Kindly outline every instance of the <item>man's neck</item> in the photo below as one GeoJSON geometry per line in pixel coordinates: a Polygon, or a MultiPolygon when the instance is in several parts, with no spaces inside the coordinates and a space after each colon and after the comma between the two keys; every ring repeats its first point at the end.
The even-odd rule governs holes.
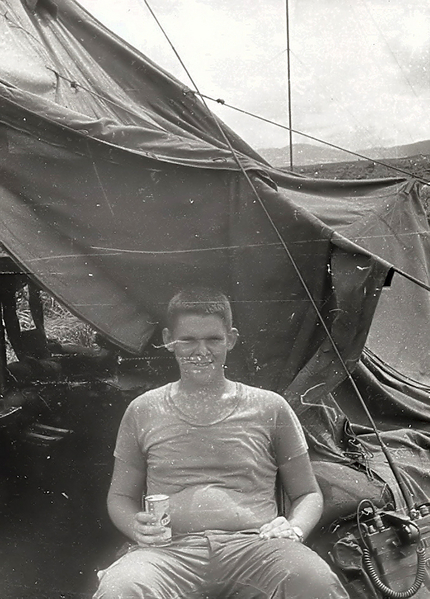
{"type": "Polygon", "coordinates": [[[218,379],[216,379],[206,384],[198,385],[195,381],[191,381],[184,378],[179,379],[175,386],[175,393],[184,397],[198,397],[202,400],[214,400],[221,399],[232,392],[235,387],[234,383],[223,376],[218,379]]]}
{"type": "Polygon", "coordinates": [[[199,386],[195,384],[187,385],[188,381],[181,379],[172,385],[170,397],[177,410],[179,410],[187,421],[193,424],[204,425],[211,425],[221,421],[228,417],[236,407],[239,400],[236,383],[235,383],[224,378],[216,384],[208,384],[199,386]]]}

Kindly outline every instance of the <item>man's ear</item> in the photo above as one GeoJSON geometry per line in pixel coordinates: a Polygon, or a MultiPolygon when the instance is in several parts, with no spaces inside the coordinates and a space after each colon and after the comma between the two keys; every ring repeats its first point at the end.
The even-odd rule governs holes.
{"type": "Polygon", "coordinates": [[[173,352],[174,350],[174,345],[172,341],[172,336],[170,331],[167,327],[162,330],[162,334],[163,342],[165,346],[169,351],[173,352]]]}
{"type": "Polygon", "coordinates": [[[236,343],[239,336],[239,333],[237,329],[233,327],[230,331],[227,336],[227,347],[228,351],[232,350],[236,343]]]}

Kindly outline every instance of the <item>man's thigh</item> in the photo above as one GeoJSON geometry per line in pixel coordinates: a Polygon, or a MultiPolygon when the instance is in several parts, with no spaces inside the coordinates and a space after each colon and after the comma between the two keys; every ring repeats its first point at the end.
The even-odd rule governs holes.
{"type": "Polygon", "coordinates": [[[105,570],[99,573],[99,587],[93,599],[190,599],[206,597],[203,590],[208,568],[208,551],[206,538],[192,540],[174,543],[168,547],[158,548],[134,548],[115,562],[105,570]]]}
{"type": "Polygon", "coordinates": [[[347,599],[348,595],[326,562],[310,549],[304,545],[289,539],[260,539],[258,535],[239,534],[228,537],[215,535],[210,537],[211,555],[211,563],[216,575],[217,582],[216,587],[217,593],[224,599],[234,598],[259,599],[271,598],[278,599],[347,599]]]}

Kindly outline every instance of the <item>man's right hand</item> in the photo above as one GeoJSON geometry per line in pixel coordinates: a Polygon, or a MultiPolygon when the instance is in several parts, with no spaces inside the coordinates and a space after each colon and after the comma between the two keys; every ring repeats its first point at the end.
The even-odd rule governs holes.
{"type": "Polygon", "coordinates": [[[145,546],[156,545],[165,541],[165,537],[162,536],[166,529],[162,526],[156,525],[156,518],[153,514],[146,512],[139,512],[134,516],[133,527],[133,535],[134,539],[138,544],[140,546],[145,546]]]}

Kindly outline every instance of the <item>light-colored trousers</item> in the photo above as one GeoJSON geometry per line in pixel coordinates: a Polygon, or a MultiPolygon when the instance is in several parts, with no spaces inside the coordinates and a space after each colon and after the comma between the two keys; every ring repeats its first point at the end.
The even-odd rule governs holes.
{"type": "Polygon", "coordinates": [[[348,599],[348,594],[325,561],[309,548],[293,540],[278,538],[262,540],[255,531],[232,533],[217,531],[207,531],[199,534],[187,535],[173,540],[172,544],[166,547],[134,547],[109,567],[99,573],[99,587],[93,599],[199,599],[204,597],[230,599],[348,599]]]}

